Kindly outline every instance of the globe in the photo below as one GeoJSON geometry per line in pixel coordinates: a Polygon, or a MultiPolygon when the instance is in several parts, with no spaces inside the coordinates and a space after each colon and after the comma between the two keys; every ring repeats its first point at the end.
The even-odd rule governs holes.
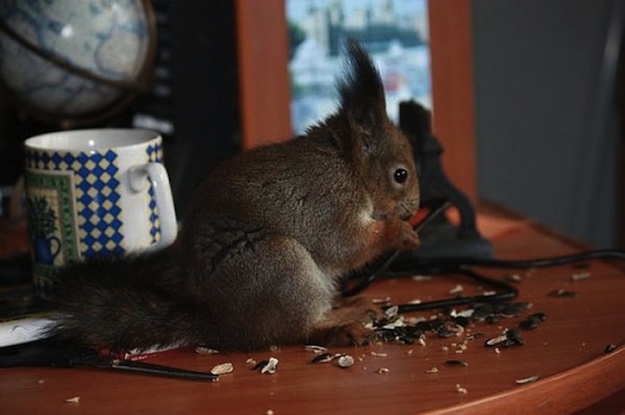
{"type": "Polygon", "coordinates": [[[5,90],[24,108],[41,118],[57,119],[85,119],[110,110],[142,88],[152,63],[155,40],[153,14],[149,0],[29,0],[0,0],[0,76],[5,90]]]}

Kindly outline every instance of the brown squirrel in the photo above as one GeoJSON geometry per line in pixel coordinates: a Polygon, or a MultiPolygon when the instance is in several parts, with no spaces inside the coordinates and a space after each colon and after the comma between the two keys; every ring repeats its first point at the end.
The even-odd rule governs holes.
{"type": "Polygon", "coordinates": [[[419,186],[412,148],[408,140],[387,117],[383,87],[379,74],[367,53],[356,41],[347,42],[349,68],[338,84],[341,107],[324,121],[310,128],[305,136],[244,152],[219,166],[196,192],[176,242],[164,251],[111,261],[91,261],[67,267],[56,286],[58,305],[62,313],[54,332],[60,337],[85,345],[120,350],[178,343],[199,344],[222,350],[247,350],[277,344],[311,343],[340,345],[367,343],[373,333],[363,325],[375,308],[368,299],[350,299],[337,306],[337,279],[377,258],[387,250],[416,248],[420,241],[407,220],[419,209],[419,186]]]}

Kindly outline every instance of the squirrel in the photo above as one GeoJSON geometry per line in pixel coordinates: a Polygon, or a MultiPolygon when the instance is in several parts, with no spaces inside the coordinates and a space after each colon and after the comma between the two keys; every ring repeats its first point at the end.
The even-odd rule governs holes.
{"type": "Polygon", "coordinates": [[[68,266],[59,277],[54,296],[61,315],[52,331],[56,336],[82,345],[120,350],[177,344],[202,345],[219,350],[250,350],[274,345],[314,343],[324,345],[364,344],[373,339],[373,331],[365,326],[377,308],[365,298],[339,299],[338,279],[361,268],[389,250],[417,248],[420,240],[408,221],[419,209],[419,188],[416,165],[410,142],[387,116],[382,79],[368,54],[358,42],[351,40],[346,45],[348,66],[337,84],[341,104],[337,111],[307,130],[303,136],[241,152],[215,168],[194,194],[175,243],[160,251],[110,260],[89,260],[68,266]]]}

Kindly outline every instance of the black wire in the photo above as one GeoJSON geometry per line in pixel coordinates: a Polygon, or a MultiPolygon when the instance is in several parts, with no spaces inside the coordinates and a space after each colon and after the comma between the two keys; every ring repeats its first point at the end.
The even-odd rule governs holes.
{"type": "Polygon", "coordinates": [[[462,268],[457,268],[454,273],[459,273],[469,277],[475,281],[487,286],[501,290],[493,294],[472,296],[464,296],[431,301],[419,303],[410,303],[397,305],[399,313],[411,312],[418,311],[450,307],[478,303],[508,301],[518,296],[518,289],[515,287],[505,282],[492,279],[481,275],[470,269],[462,268]]]}
{"type": "MultiPolygon", "coordinates": [[[[508,301],[518,296],[518,289],[505,282],[496,280],[479,274],[468,267],[508,268],[521,269],[540,268],[556,266],[596,259],[608,259],[625,260],[625,252],[617,250],[592,250],[568,255],[533,259],[513,260],[506,260],[487,258],[465,257],[454,257],[420,258],[399,263],[395,263],[401,251],[394,251],[373,264],[362,272],[349,276],[343,280],[341,293],[343,297],[349,297],[360,293],[384,274],[385,277],[398,277],[419,274],[447,274],[451,273],[462,274],[482,284],[497,289],[494,294],[465,297],[458,297],[415,304],[401,304],[397,306],[400,313],[457,306],[480,302],[508,301]],[[354,286],[348,289],[348,284],[355,280],[361,280],[354,286]]],[[[428,201],[427,205],[429,212],[425,218],[413,228],[418,233],[450,205],[449,201],[441,198],[428,201]]]]}
{"type": "Polygon", "coordinates": [[[452,268],[470,266],[477,266],[493,268],[508,268],[519,269],[542,268],[570,264],[595,259],[608,259],[625,260],[625,251],[615,250],[591,250],[568,255],[533,259],[513,260],[506,260],[487,258],[463,257],[447,257],[418,259],[418,264],[408,264],[403,268],[404,264],[397,264],[393,271],[398,271],[405,272],[409,270],[414,271],[415,265],[425,268],[452,268]]]}
{"type": "MultiPolygon", "coordinates": [[[[442,308],[481,302],[509,301],[518,295],[518,289],[507,283],[483,276],[468,268],[472,266],[493,268],[524,269],[551,267],[596,259],[606,259],[625,260],[625,252],[618,250],[591,250],[568,255],[532,259],[514,260],[505,260],[488,258],[458,257],[420,258],[416,260],[394,264],[393,269],[389,270],[390,265],[394,263],[400,253],[396,250],[374,265],[376,269],[365,274],[353,276],[343,283],[342,296],[347,297],[360,293],[383,274],[388,277],[412,275],[423,273],[431,274],[458,273],[469,277],[476,281],[499,290],[493,294],[465,297],[458,297],[415,304],[401,304],[397,306],[400,313],[442,308]],[[362,280],[351,289],[347,289],[347,282],[358,278],[362,280]]],[[[417,232],[432,221],[434,217],[447,208],[449,204],[443,201],[435,201],[433,209],[425,219],[414,228],[417,232]]]]}
{"type": "MultiPolygon", "coordinates": [[[[483,276],[466,267],[477,266],[495,268],[510,268],[519,269],[542,268],[569,264],[596,259],[608,259],[625,260],[625,252],[617,250],[592,250],[569,255],[523,260],[505,260],[465,257],[426,259],[418,261],[418,267],[407,267],[401,271],[401,275],[413,275],[424,272],[434,274],[453,273],[463,274],[482,284],[499,289],[495,294],[466,297],[458,297],[415,304],[401,304],[397,306],[399,313],[445,308],[482,302],[508,301],[518,296],[518,289],[507,283],[483,276]]],[[[383,270],[378,270],[379,274],[383,270]]]]}

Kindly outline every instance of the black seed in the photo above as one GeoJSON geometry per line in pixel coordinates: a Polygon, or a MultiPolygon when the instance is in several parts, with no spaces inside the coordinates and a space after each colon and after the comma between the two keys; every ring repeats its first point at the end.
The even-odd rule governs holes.
{"type": "Polygon", "coordinates": [[[472,316],[472,320],[475,321],[480,322],[484,321],[487,314],[479,313],[474,313],[472,316]]]}
{"type": "Polygon", "coordinates": [[[519,332],[519,331],[513,328],[505,330],[504,334],[490,339],[485,342],[485,346],[490,347],[507,347],[523,345],[524,341],[519,332]]]}
{"type": "Polygon", "coordinates": [[[524,344],[524,342],[522,339],[518,340],[507,339],[497,346],[506,348],[509,347],[516,346],[520,346],[524,344]]]}
{"type": "Polygon", "coordinates": [[[459,325],[466,328],[470,323],[470,319],[466,317],[460,316],[458,316],[454,318],[454,322],[459,325]]]}
{"type": "Polygon", "coordinates": [[[524,330],[533,330],[537,328],[539,324],[539,320],[530,318],[527,318],[519,323],[519,328],[523,329],[524,330]]]}
{"type": "Polygon", "coordinates": [[[415,326],[404,326],[406,327],[402,327],[402,329],[401,333],[414,338],[417,338],[425,334],[425,331],[420,329],[415,326]]]}
{"type": "Polygon", "coordinates": [[[473,314],[472,313],[472,318],[477,321],[483,321],[487,316],[492,314],[492,309],[483,307],[478,307],[480,308],[475,308],[473,314]]]}
{"type": "Polygon", "coordinates": [[[468,362],[467,362],[463,360],[458,360],[453,359],[449,360],[446,360],[445,363],[446,365],[453,366],[464,366],[464,367],[468,366],[468,362]]]}
{"type": "Polygon", "coordinates": [[[381,328],[390,323],[390,321],[386,318],[383,317],[379,319],[375,321],[374,320],[373,326],[376,328],[381,328]]]}
{"type": "Polygon", "coordinates": [[[499,339],[497,338],[492,338],[484,344],[488,347],[495,347],[504,348],[523,345],[524,343],[521,339],[521,341],[516,340],[508,339],[507,338],[499,341],[495,341],[499,339]]]}
{"type": "Polygon", "coordinates": [[[493,311],[493,313],[498,313],[502,311],[508,307],[509,305],[508,303],[502,302],[497,302],[490,304],[490,305],[493,311]]]}
{"type": "Polygon", "coordinates": [[[488,314],[490,315],[486,316],[485,321],[488,324],[493,324],[498,323],[501,319],[499,315],[495,314],[488,314]]]}
{"type": "Polygon", "coordinates": [[[534,313],[527,317],[530,318],[536,319],[542,322],[546,321],[548,317],[547,317],[546,313],[542,312],[536,312],[538,313],[534,313]]]}
{"type": "Polygon", "coordinates": [[[334,355],[330,353],[323,353],[314,357],[311,361],[311,363],[323,363],[331,361],[334,357],[334,355]]]}
{"type": "Polygon", "coordinates": [[[444,320],[440,318],[435,318],[437,319],[429,320],[429,322],[430,330],[434,330],[437,331],[442,328],[445,324],[445,322],[444,320]]]}
{"type": "Polygon", "coordinates": [[[401,336],[397,339],[402,343],[408,345],[413,344],[415,341],[415,339],[411,337],[403,336],[401,336]]]}
{"type": "Polygon", "coordinates": [[[604,349],[604,353],[608,354],[609,353],[613,352],[617,347],[616,345],[612,344],[608,344],[604,349]]]}
{"type": "Polygon", "coordinates": [[[511,328],[506,330],[505,334],[508,340],[509,340],[515,344],[522,345],[524,344],[524,341],[519,331],[513,328],[511,328]]]}
{"type": "Polygon", "coordinates": [[[443,338],[448,338],[454,335],[456,333],[444,327],[436,331],[438,337],[443,338]]]}
{"type": "Polygon", "coordinates": [[[377,329],[376,332],[380,335],[383,340],[388,341],[394,340],[397,338],[397,334],[395,330],[391,329],[377,329]]]}
{"type": "Polygon", "coordinates": [[[547,320],[547,314],[540,312],[529,315],[523,322],[519,323],[519,328],[526,330],[532,330],[538,327],[539,324],[547,320]]]}
{"type": "Polygon", "coordinates": [[[506,317],[513,317],[518,315],[527,310],[530,304],[531,303],[525,302],[520,302],[516,303],[507,304],[500,312],[500,314],[506,317]]]}
{"type": "Polygon", "coordinates": [[[498,304],[494,303],[489,303],[487,304],[483,303],[479,303],[474,306],[474,312],[481,312],[489,314],[495,311],[496,305],[498,304]]]}
{"type": "Polygon", "coordinates": [[[251,369],[254,370],[260,370],[269,364],[269,360],[264,360],[259,362],[251,369]]]}
{"type": "Polygon", "coordinates": [[[421,321],[414,325],[415,330],[418,330],[424,333],[433,329],[429,322],[425,321],[421,321]]]}

